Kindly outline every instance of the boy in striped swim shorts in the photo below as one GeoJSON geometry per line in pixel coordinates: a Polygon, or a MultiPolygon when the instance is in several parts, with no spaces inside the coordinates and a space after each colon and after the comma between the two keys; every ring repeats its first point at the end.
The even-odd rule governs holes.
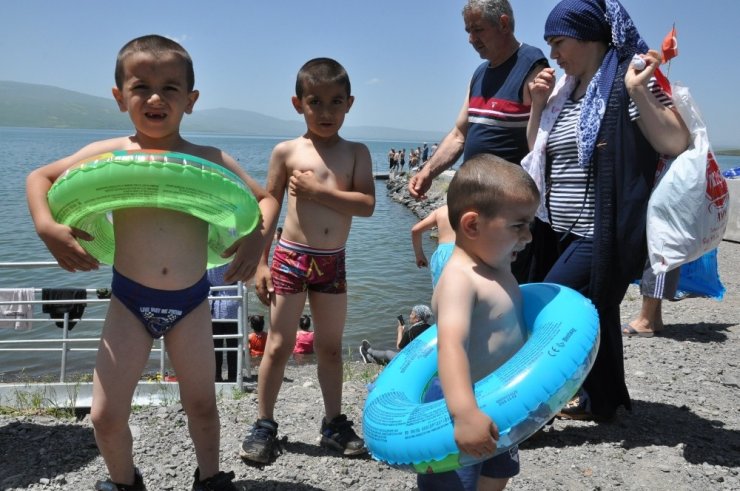
{"type": "Polygon", "coordinates": [[[343,67],[332,59],[318,58],[309,61],[299,71],[292,103],[297,112],[303,115],[307,126],[307,133],[295,139],[279,143],[271,154],[266,188],[281,204],[287,191],[287,211],[282,234],[275,246],[272,267],[268,267],[269,245],[265,250],[255,278],[257,294],[261,301],[270,307],[270,329],[258,377],[258,417],[242,444],[239,454],[244,460],[260,464],[269,463],[280,451],[274,412],[286,365],[294,350],[297,326],[307,298],[315,325],[314,347],[317,359],[318,376],[324,403],[324,415],[320,429],[321,445],[346,455],[366,454],[365,442],[352,430],[353,423],[341,412],[343,372],[341,343],[347,308],[347,288],[345,268],[345,247],[353,216],[371,217],[376,204],[371,159],[366,145],[345,141],[338,133],[353,102],[349,78],[343,67]]]}

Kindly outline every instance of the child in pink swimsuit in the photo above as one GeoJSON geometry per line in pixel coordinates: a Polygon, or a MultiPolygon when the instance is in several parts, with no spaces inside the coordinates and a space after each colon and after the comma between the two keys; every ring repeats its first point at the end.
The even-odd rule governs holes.
{"type": "Polygon", "coordinates": [[[314,353],[314,332],[310,330],[311,326],[311,317],[307,314],[303,314],[299,321],[299,329],[296,334],[296,343],[293,352],[295,354],[310,354],[314,353]]]}

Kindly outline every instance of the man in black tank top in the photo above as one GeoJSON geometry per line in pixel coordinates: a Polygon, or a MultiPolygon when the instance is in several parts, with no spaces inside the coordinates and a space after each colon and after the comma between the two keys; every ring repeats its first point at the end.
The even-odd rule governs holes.
{"type": "MultiPolygon", "coordinates": [[[[410,195],[416,199],[423,199],[434,178],[454,165],[464,152],[465,160],[478,153],[492,153],[518,165],[528,152],[526,132],[531,100],[528,88],[528,84],[540,70],[548,65],[545,55],[539,49],[519,42],[515,37],[513,12],[508,0],[468,0],[462,12],[470,44],[485,61],[475,70],[467,91],[467,96],[453,128],[443,140],[426,165],[409,180],[408,188],[410,195]]],[[[529,274],[530,255],[525,249],[511,267],[519,283],[527,282],[529,274]]]]}

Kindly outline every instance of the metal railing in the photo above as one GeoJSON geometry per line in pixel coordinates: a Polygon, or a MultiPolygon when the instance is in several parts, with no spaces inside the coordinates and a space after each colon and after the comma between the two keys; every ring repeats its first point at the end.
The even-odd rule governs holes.
{"type": "MultiPolygon", "coordinates": [[[[100,337],[84,337],[76,338],[70,335],[70,323],[96,323],[102,326],[105,319],[93,317],[70,318],[70,313],[66,312],[60,318],[36,317],[35,312],[32,317],[16,318],[6,318],[0,314],[0,328],[5,332],[13,332],[12,336],[18,339],[0,339],[0,352],[60,352],[59,384],[68,384],[69,354],[73,352],[97,352],[100,337]],[[61,321],[62,326],[58,337],[42,339],[23,339],[24,333],[37,324],[49,324],[61,321]],[[26,329],[15,329],[7,323],[19,323],[30,327],[26,329]]],[[[237,347],[213,347],[216,352],[237,352],[237,367],[236,381],[232,383],[217,383],[218,386],[237,387],[240,391],[245,389],[244,377],[251,378],[251,370],[246,341],[246,320],[248,316],[248,299],[247,288],[241,281],[234,285],[212,287],[208,300],[234,300],[239,302],[236,319],[212,319],[216,323],[237,322],[237,334],[213,335],[213,339],[237,339],[237,347]],[[236,290],[233,295],[214,296],[213,292],[236,290]]],[[[0,308],[18,305],[30,305],[34,306],[48,304],[58,305],[71,304],[109,304],[110,298],[89,298],[69,300],[40,300],[36,298],[43,289],[33,288],[34,300],[0,300],[0,308]]],[[[8,269],[31,269],[59,267],[56,262],[0,262],[0,271],[8,269]]],[[[164,336],[153,344],[151,352],[159,355],[159,378],[166,383],[165,372],[167,355],[164,336]]],[[[19,290],[1,285],[0,292],[13,292],[19,290]]],[[[15,391],[19,384],[0,384],[0,393],[4,386],[13,386],[15,391]]],[[[85,289],[88,295],[92,293],[97,295],[99,289],[85,289]]],[[[28,387],[44,384],[25,383],[28,387]]]]}

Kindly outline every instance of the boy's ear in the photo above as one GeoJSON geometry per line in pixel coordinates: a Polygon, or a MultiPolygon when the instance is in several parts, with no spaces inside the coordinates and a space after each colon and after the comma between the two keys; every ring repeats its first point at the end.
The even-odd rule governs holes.
{"type": "Polygon", "coordinates": [[[347,108],[346,112],[348,113],[353,104],[354,100],[354,96],[349,96],[347,104],[347,108]]]}
{"type": "Polygon", "coordinates": [[[193,110],[194,105],[198,99],[199,97],[199,91],[197,90],[192,90],[188,95],[189,100],[189,104],[186,106],[185,113],[187,114],[191,114],[193,110]]]}
{"type": "Polygon", "coordinates": [[[463,213],[460,219],[459,231],[468,238],[472,239],[476,238],[479,234],[480,216],[478,212],[472,210],[463,213]]]}
{"type": "Polygon", "coordinates": [[[301,100],[296,96],[292,96],[291,101],[294,108],[299,114],[303,114],[303,110],[301,104],[301,100]]]}
{"type": "Polygon", "coordinates": [[[112,90],[112,94],[118,106],[120,112],[127,112],[127,108],[121,92],[117,87],[113,87],[112,90]]]}

